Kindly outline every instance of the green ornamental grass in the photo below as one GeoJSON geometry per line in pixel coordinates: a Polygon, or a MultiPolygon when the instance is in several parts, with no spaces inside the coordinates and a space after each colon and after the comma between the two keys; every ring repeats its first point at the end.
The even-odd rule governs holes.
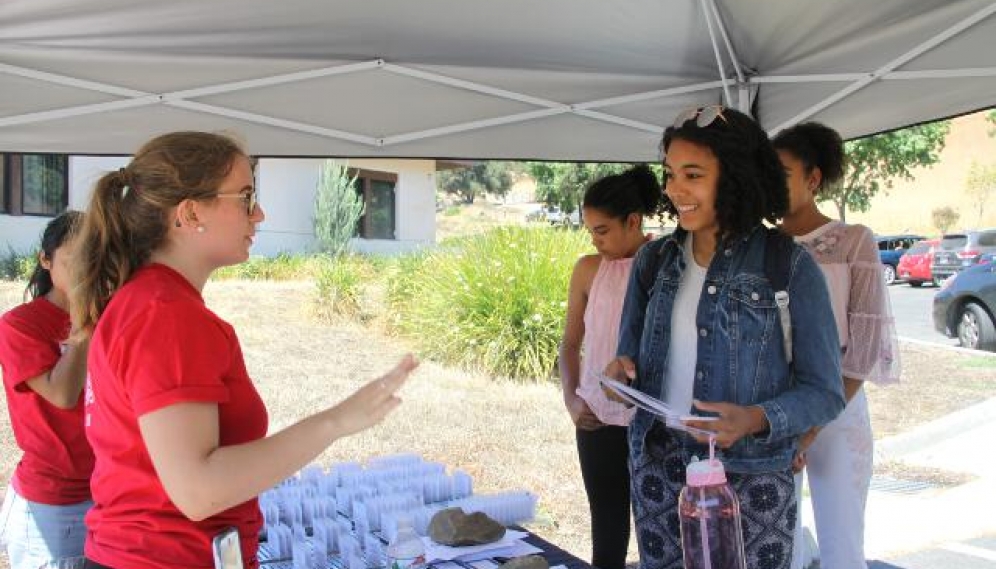
{"type": "Polygon", "coordinates": [[[446,362],[484,370],[493,375],[536,381],[550,380],[554,370],[566,307],[567,291],[572,270],[578,257],[591,249],[587,233],[515,226],[506,226],[477,235],[447,242],[435,251],[401,259],[389,285],[389,301],[394,312],[394,322],[402,333],[412,338],[425,355],[446,362]]]}

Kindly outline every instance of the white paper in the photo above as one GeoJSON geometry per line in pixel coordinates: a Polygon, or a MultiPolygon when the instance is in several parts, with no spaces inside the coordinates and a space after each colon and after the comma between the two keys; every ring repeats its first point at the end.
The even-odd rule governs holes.
{"type": "Polygon", "coordinates": [[[425,548],[427,562],[458,559],[466,562],[498,556],[503,557],[515,557],[542,552],[542,550],[521,540],[529,535],[529,533],[507,529],[502,539],[488,544],[469,546],[455,547],[438,544],[426,536],[421,537],[425,548]]]}
{"type": "Polygon", "coordinates": [[[644,410],[664,419],[665,425],[671,428],[705,436],[716,434],[711,431],[685,425],[683,421],[702,421],[706,422],[718,420],[718,417],[691,415],[677,413],[661,401],[612,378],[599,374],[599,381],[604,385],[626,401],[644,410]]]}

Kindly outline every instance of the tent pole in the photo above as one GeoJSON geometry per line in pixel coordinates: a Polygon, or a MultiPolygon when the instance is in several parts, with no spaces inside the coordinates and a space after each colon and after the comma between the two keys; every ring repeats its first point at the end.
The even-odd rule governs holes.
{"type": "Polygon", "coordinates": [[[725,104],[728,106],[732,106],[732,99],[726,74],[724,65],[717,41],[709,8],[707,4],[707,0],[700,0],[700,3],[715,57],[722,84],[725,104]]]}
{"type": "Polygon", "coordinates": [[[745,79],[742,68],[739,62],[735,51],[733,48],[727,32],[726,27],[719,13],[714,0],[708,0],[709,8],[718,27],[728,54],[737,77],[739,83],[745,82],[745,79]]]}

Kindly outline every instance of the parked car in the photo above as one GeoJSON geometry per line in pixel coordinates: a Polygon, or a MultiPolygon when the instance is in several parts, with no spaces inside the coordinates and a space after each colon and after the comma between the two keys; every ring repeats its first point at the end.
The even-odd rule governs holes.
{"type": "Polygon", "coordinates": [[[891,285],[896,281],[898,264],[900,259],[907,250],[911,248],[913,244],[926,238],[924,236],[909,234],[898,235],[876,236],[879,252],[880,260],[883,265],[883,276],[887,285],[891,285]]]}
{"type": "Polygon", "coordinates": [[[941,239],[925,239],[917,242],[901,256],[897,268],[898,278],[906,282],[913,287],[919,287],[926,282],[931,282],[933,278],[931,270],[935,250],[941,239]]]}
{"type": "Polygon", "coordinates": [[[945,281],[940,291],[935,295],[933,305],[933,322],[936,329],[947,336],[958,339],[959,345],[969,348],[996,351],[996,327],[993,316],[996,305],[996,264],[985,262],[959,271],[945,281]]]}
{"type": "Polygon", "coordinates": [[[946,234],[942,237],[941,242],[935,253],[932,269],[933,280],[937,283],[966,268],[978,264],[986,253],[996,253],[996,229],[985,229],[987,230],[969,231],[946,234]]]}
{"type": "Polygon", "coordinates": [[[558,225],[576,227],[580,226],[581,222],[580,218],[580,214],[578,210],[573,211],[565,215],[558,207],[553,207],[548,213],[546,219],[552,225],[558,225]]]}

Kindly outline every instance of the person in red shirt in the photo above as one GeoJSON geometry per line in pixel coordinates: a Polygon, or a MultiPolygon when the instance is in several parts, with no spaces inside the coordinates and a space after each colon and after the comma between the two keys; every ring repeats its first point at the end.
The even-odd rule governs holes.
{"type": "Polygon", "coordinates": [[[212,539],[228,528],[237,528],[245,567],[258,568],[257,537],[263,520],[255,496],[298,471],[336,440],[375,425],[400,403],[396,394],[417,364],[409,354],[389,373],[365,385],[338,404],[267,437],[267,411],[246,370],[235,329],[206,307],[201,292],[213,270],[247,260],[257,225],[265,216],[258,204],[250,160],[237,143],[221,135],[197,132],[176,132],[156,137],[141,147],[126,168],[102,176],[94,190],[81,236],[79,285],[74,289],[73,318],[78,331],[91,335],[85,402],[85,431],[97,457],[91,484],[95,504],[87,516],[86,567],[124,569],[213,568],[212,539]]]}
{"type": "Polygon", "coordinates": [[[69,267],[76,233],[82,214],[70,210],[53,219],[45,229],[37,262],[25,294],[30,300],[4,314],[0,320],[0,362],[12,430],[23,455],[11,478],[0,515],[0,533],[5,543],[12,569],[36,569],[46,564],[82,558],[85,533],[83,517],[91,505],[89,483],[94,457],[84,434],[82,392],[86,372],[87,340],[68,342],[70,326],[68,290],[70,286],[69,267]]]}

